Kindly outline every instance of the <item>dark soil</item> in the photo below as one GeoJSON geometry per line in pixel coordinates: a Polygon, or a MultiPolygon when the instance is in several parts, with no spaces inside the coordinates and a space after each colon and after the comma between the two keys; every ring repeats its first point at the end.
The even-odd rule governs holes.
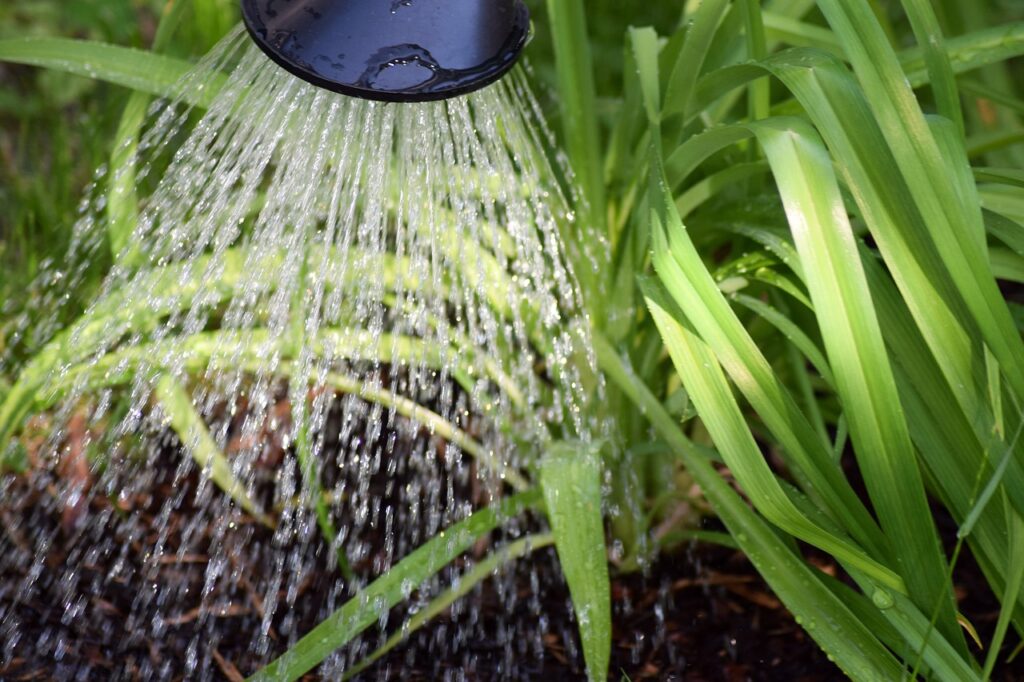
{"type": "MultiPolygon", "coordinates": [[[[645,573],[618,577],[613,584],[615,624],[611,679],[650,680],[829,680],[843,677],[796,624],[756,574],[741,553],[709,544],[696,544],[680,555],[665,557],[645,573]]],[[[101,563],[88,565],[80,579],[89,603],[71,622],[63,621],[59,581],[43,576],[30,598],[11,590],[22,581],[20,575],[3,574],[0,605],[19,614],[18,641],[0,665],[0,680],[108,679],[120,672],[126,679],[151,677],[177,679],[199,622],[194,604],[178,604],[163,636],[142,642],[127,618],[141,585],[119,581],[101,582],[112,568],[101,563]]],[[[457,679],[583,679],[579,642],[568,606],[568,593],[558,573],[553,550],[542,550],[520,565],[511,581],[519,595],[511,612],[506,607],[507,600],[489,583],[478,597],[481,625],[460,647],[438,646],[457,628],[444,618],[414,634],[410,641],[363,676],[368,679],[406,678],[410,680],[457,679]],[[548,622],[540,622],[531,582],[544,585],[539,609],[548,622]],[[529,639],[541,643],[540,657],[529,639]]],[[[214,679],[236,680],[256,669],[248,645],[253,627],[257,626],[258,595],[247,595],[244,583],[221,616],[212,620],[214,679]]],[[[195,554],[182,563],[169,563],[160,570],[160,581],[200,585],[209,557],[195,554]]],[[[322,563],[310,576],[297,604],[312,600],[338,577],[322,563]]],[[[56,569],[67,559],[67,551],[56,543],[47,564],[56,569]]],[[[243,573],[256,582],[259,561],[247,564],[243,573]]],[[[314,623],[298,608],[303,632],[314,623]]],[[[165,486],[157,486],[158,495],[172,494],[165,486]]],[[[25,513],[30,511],[6,509],[3,515],[25,513]]],[[[186,504],[179,513],[186,515],[191,511],[186,504]]],[[[130,561],[142,562],[130,552],[130,561]]]]}
{"type": "MultiPolygon", "coordinates": [[[[766,587],[742,553],[710,544],[693,544],[685,553],[664,557],[644,574],[621,575],[612,582],[614,626],[610,680],[677,680],[710,681],[781,680],[840,680],[845,678],[808,637],[766,587]]],[[[544,611],[550,619],[543,641],[543,657],[521,663],[512,675],[517,678],[538,680],[585,679],[574,621],[567,616],[568,592],[556,571],[552,553],[541,563],[549,584],[544,597],[544,611]]],[[[499,642],[472,642],[475,658],[469,679],[493,680],[501,674],[502,656],[499,642]]],[[[461,660],[432,660],[426,651],[413,656],[397,653],[389,660],[394,664],[411,659],[418,665],[412,679],[440,679],[453,670],[465,670],[461,660]]],[[[527,613],[516,613],[508,624],[528,632],[537,625],[527,613]]],[[[484,597],[488,609],[496,614],[501,607],[492,591],[484,597]]],[[[529,582],[519,575],[520,591],[529,591],[529,582]]]]}
{"type": "MultiPolygon", "coordinates": [[[[259,667],[249,643],[264,617],[260,585],[280,548],[271,546],[269,529],[246,522],[230,533],[191,541],[198,551],[147,573],[145,555],[162,528],[172,528],[168,541],[173,548],[178,530],[187,528],[197,508],[191,503],[198,481],[195,474],[175,481],[178,454],[170,446],[149,468],[148,493],[127,501],[92,495],[87,510],[54,504],[60,477],[76,476],[74,460],[55,471],[35,469],[26,476],[0,478],[0,547],[6,552],[26,551],[22,529],[48,527],[55,540],[45,553],[43,570],[31,590],[21,590],[28,564],[0,559],[0,680],[185,679],[186,660],[200,661],[190,678],[239,680],[259,667]],[[120,550],[77,559],[76,584],[69,586],[62,570],[85,543],[73,516],[105,519],[116,530],[109,542],[120,550]],[[200,618],[198,607],[211,547],[227,558],[235,578],[218,586],[209,602],[223,605],[212,618],[200,618]],[[130,618],[148,581],[184,597],[168,606],[162,625],[130,618]],[[168,520],[159,521],[164,500],[178,494],[182,500],[168,520]],[[69,594],[79,607],[68,614],[69,594]]],[[[612,680],[832,680],[844,677],[800,628],[740,552],[710,544],[696,544],[660,560],[643,573],[617,576],[612,584],[615,628],[611,670],[612,680]]],[[[366,679],[436,680],[583,679],[579,641],[554,551],[542,550],[472,596],[477,619],[463,612],[455,623],[447,614],[428,625],[362,677],[366,679]]],[[[281,609],[272,619],[273,657],[287,648],[281,632],[306,632],[315,624],[327,594],[339,600],[340,577],[314,547],[296,547],[298,564],[308,568],[291,609],[281,609]]],[[[999,605],[966,551],[957,568],[956,582],[962,610],[986,642],[995,625],[999,605]]],[[[997,671],[996,680],[1024,680],[1024,655],[997,671]]],[[[808,554],[820,570],[838,574],[828,558],[808,554]]],[[[375,648],[379,636],[371,633],[364,642],[363,654],[375,648]]],[[[405,619],[398,609],[389,618],[391,630],[405,619]]],[[[956,527],[942,523],[943,535],[950,538],[956,527]]],[[[356,571],[372,574],[369,560],[356,571]]],[[[1011,633],[1007,647],[1018,645],[1011,633]]]]}

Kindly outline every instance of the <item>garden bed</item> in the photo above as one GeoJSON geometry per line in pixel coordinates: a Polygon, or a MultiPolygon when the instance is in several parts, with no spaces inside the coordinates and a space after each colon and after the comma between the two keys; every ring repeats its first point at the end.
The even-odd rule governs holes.
{"type": "MultiPolygon", "coordinates": [[[[254,522],[241,525],[218,540],[211,524],[202,538],[190,540],[191,554],[175,557],[180,535],[203,510],[193,504],[199,480],[195,472],[174,483],[182,452],[172,438],[151,460],[149,489],[130,498],[93,495],[85,509],[60,503],[60,477],[74,475],[73,458],[53,472],[37,466],[22,476],[6,476],[0,490],[0,524],[11,549],[25,553],[26,562],[5,562],[0,581],[0,611],[8,647],[0,664],[0,680],[107,679],[117,672],[131,679],[181,679],[183,660],[207,661],[207,679],[239,680],[259,667],[251,642],[264,617],[261,589],[275,566],[272,531],[254,522]],[[149,581],[195,596],[165,609],[163,625],[133,622],[133,607],[149,581]],[[199,607],[208,563],[225,559],[236,577],[230,591],[216,591],[206,602],[218,605],[213,619],[201,620],[199,607]],[[18,528],[48,529],[54,539],[41,559],[44,569],[30,591],[20,589],[33,552],[18,528]],[[169,548],[155,575],[147,571],[145,555],[163,531],[169,548]],[[81,559],[89,535],[106,538],[88,560],[81,559]],[[66,580],[69,557],[80,563],[71,595],[66,580]],[[163,521],[160,516],[167,499],[183,500],[163,521]],[[89,532],[89,523],[112,524],[89,532]],[[65,604],[77,604],[69,618],[65,604]]],[[[612,582],[614,621],[611,679],[648,680],[829,680],[843,677],[772,593],[742,553],[726,547],[697,542],[658,559],[647,571],[617,576],[612,582]]],[[[491,579],[470,599],[479,621],[467,629],[465,610],[457,624],[442,614],[364,674],[365,679],[388,679],[399,673],[408,680],[457,679],[583,679],[579,636],[554,550],[546,547],[515,567],[497,587],[491,579]]],[[[286,628],[303,634],[316,624],[324,595],[336,590],[343,578],[327,563],[322,542],[293,546],[307,572],[290,608],[279,608],[272,619],[273,657],[287,650],[286,628]]],[[[954,580],[963,613],[987,642],[998,618],[998,603],[968,552],[962,553],[954,580]]],[[[1024,656],[996,671],[995,680],[1024,680],[1024,656]]],[[[810,552],[811,561],[821,570],[837,576],[837,567],[825,554],[810,552]]],[[[268,435],[267,470],[280,463],[281,445],[268,435]]],[[[938,513],[948,552],[955,541],[956,525],[938,513]]],[[[377,634],[364,637],[364,655],[380,644],[377,634]]],[[[390,614],[391,630],[406,617],[401,606],[390,614]]],[[[373,552],[355,571],[368,575],[373,552]]],[[[374,485],[383,496],[387,481],[379,476],[374,485]]],[[[303,679],[323,679],[314,673],[303,679]]]]}
{"type": "MultiPolygon", "coordinates": [[[[699,542],[680,555],[663,557],[645,573],[617,577],[611,588],[616,615],[611,676],[631,679],[764,680],[834,679],[841,676],[766,587],[740,552],[699,542]]],[[[115,670],[176,678],[199,626],[198,601],[176,605],[161,638],[140,638],[126,617],[143,585],[137,580],[103,582],[102,594],[83,589],[84,609],[71,622],[61,622],[64,611],[58,574],[43,575],[31,595],[16,592],[23,576],[10,573],[0,576],[0,609],[14,608],[20,618],[19,644],[0,667],[0,680],[105,679],[115,670]],[[44,642],[60,646],[59,650],[48,650],[44,642]],[[75,679],[85,667],[92,673],[75,679]]],[[[405,679],[437,679],[465,672],[467,679],[581,679],[583,674],[575,625],[569,616],[568,592],[557,569],[553,550],[545,549],[516,570],[517,605],[510,615],[490,581],[477,597],[482,625],[492,636],[468,639],[461,648],[430,646],[439,636],[450,640],[452,628],[443,617],[422,630],[364,676],[372,680],[380,673],[402,669],[405,679]],[[514,656],[515,668],[507,670],[505,648],[496,631],[499,627],[511,637],[530,643],[525,654],[514,656]],[[532,570],[543,588],[542,607],[548,624],[542,633],[530,603],[532,570]],[[539,637],[544,651],[538,658],[531,642],[539,637]]],[[[204,636],[219,667],[212,678],[232,680],[255,669],[249,641],[260,620],[260,594],[247,588],[274,564],[228,539],[230,561],[245,560],[236,570],[249,579],[239,581],[236,593],[218,595],[214,600],[225,605],[204,636]]],[[[320,594],[341,577],[315,557],[316,565],[304,583],[293,613],[303,631],[312,626],[320,594]]],[[[159,579],[169,584],[192,583],[198,596],[210,556],[200,553],[161,566],[159,579]]],[[[66,533],[61,529],[45,563],[57,567],[67,560],[66,533]]],[[[82,586],[115,570],[112,562],[99,561],[83,567],[82,586]]],[[[140,508],[137,515],[143,536],[159,533],[155,513],[140,508]]],[[[5,530],[19,514],[43,523],[37,512],[7,507],[0,510],[5,530]]],[[[172,491],[165,481],[155,491],[146,508],[155,511],[172,491]]],[[[185,505],[168,521],[171,528],[186,526],[192,509],[185,505]]],[[[141,567],[144,543],[135,542],[128,553],[128,562],[141,567]]],[[[22,505],[48,506],[34,495],[20,496],[22,505]]],[[[12,500],[13,489],[25,484],[8,479],[3,500],[12,500]]],[[[269,530],[252,526],[253,540],[269,540],[269,530]]],[[[95,498],[91,512],[102,512],[109,501],[95,498]]],[[[50,526],[61,524],[60,516],[50,515],[50,526]]]]}

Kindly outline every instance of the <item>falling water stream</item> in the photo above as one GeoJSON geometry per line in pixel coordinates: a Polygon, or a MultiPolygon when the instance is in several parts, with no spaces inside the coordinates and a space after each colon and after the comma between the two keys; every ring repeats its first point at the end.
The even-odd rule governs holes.
{"type": "MultiPolygon", "coordinates": [[[[157,103],[139,145],[137,183],[153,189],[142,198],[135,228],[85,314],[59,333],[55,312],[49,336],[0,409],[2,436],[18,431],[17,455],[31,464],[32,476],[1,478],[4,532],[0,534],[0,639],[6,661],[27,649],[51,660],[63,679],[213,679],[224,640],[223,620],[240,618],[250,661],[266,662],[435,533],[527,485],[532,465],[552,438],[588,438],[589,346],[580,296],[569,263],[579,260],[573,222],[543,150],[549,144],[522,70],[472,95],[442,102],[401,106],[348,98],[302,83],[269,61],[238,29],[181,83],[181,99],[157,103]],[[189,623],[185,661],[139,654],[154,643],[179,636],[189,623]],[[108,653],[92,662],[71,639],[100,613],[89,645],[108,653]],[[218,78],[225,81],[204,113],[182,103],[218,78]]],[[[46,271],[56,309],[80,287],[86,267],[106,245],[106,198],[101,181],[85,203],[67,265],[46,271]]],[[[381,643],[373,631],[329,658],[322,672],[331,680],[381,643]]],[[[482,631],[472,598],[452,611],[449,648],[482,631]]],[[[504,663],[542,648],[504,635],[504,663]]],[[[416,590],[422,605],[457,574],[450,571],[416,590]]],[[[529,521],[509,521],[492,543],[520,537],[529,521]]],[[[381,609],[381,633],[400,627],[381,609]]],[[[514,584],[501,592],[515,602],[514,584]]]]}

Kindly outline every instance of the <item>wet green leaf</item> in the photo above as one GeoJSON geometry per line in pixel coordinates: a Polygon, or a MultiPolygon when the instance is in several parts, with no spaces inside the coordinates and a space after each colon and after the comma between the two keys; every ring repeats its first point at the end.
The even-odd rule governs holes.
{"type": "Polygon", "coordinates": [[[549,521],[551,525],[562,570],[569,587],[580,632],[589,676],[592,681],[607,679],[611,642],[611,602],[602,508],[601,476],[602,468],[598,444],[556,443],[543,457],[540,468],[541,483],[549,521]]]}

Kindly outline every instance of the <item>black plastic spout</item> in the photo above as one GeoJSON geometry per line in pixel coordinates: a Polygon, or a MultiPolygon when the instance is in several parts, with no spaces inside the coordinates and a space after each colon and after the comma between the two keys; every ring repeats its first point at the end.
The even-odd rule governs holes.
{"type": "Polygon", "coordinates": [[[502,77],[515,63],[529,36],[529,12],[522,0],[241,0],[243,20],[252,38],[267,55],[291,73],[315,85],[347,95],[374,100],[398,102],[434,101],[459,96],[485,87],[502,77]]]}

